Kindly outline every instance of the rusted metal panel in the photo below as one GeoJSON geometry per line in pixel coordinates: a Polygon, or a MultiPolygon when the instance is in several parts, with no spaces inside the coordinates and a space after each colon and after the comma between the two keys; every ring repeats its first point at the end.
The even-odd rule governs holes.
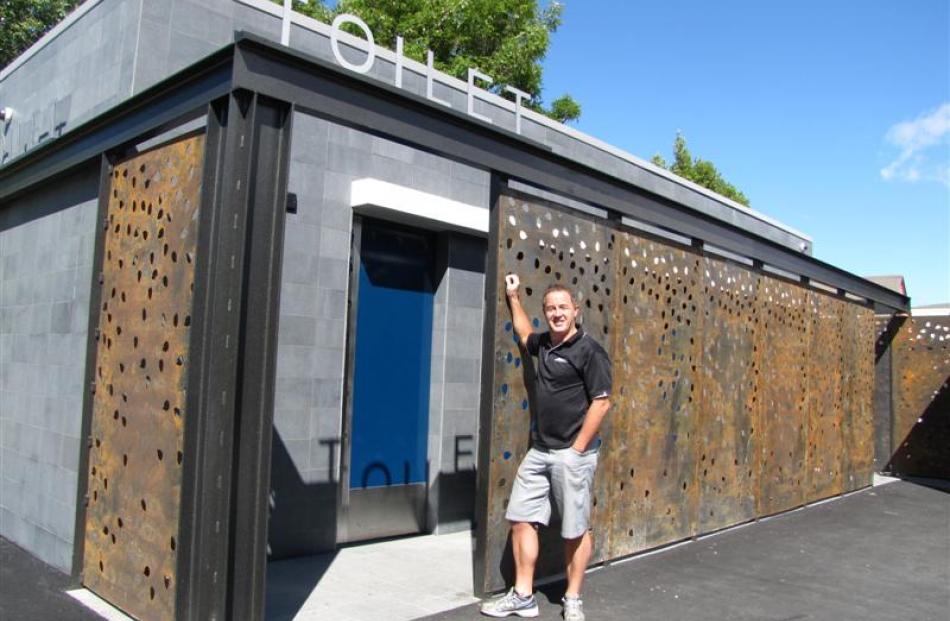
{"type": "Polygon", "coordinates": [[[803,482],[804,468],[808,357],[811,322],[807,311],[809,295],[807,289],[767,276],[759,276],[756,299],[758,326],[752,372],[757,376],[752,398],[756,404],[752,434],[757,446],[757,462],[753,470],[759,476],[757,512],[761,517],[799,506],[805,502],[803,482]]]}
{"type": "Polygon", "coordinates": [[[850,312],[844,312],[841,331],[843,342],[842,354],[840,366],[842,374],[842,401],[841,430],[843,442],[842,459],[842,485],[845,492],[868,486],[872,483],[874,454],[873,393],[874,389],[874,352],[875,334],[873,311],[850,304],[850,312]]]}
{"type": "Polygon", "coordinates": [[[892,440],[893,454],[887,469],[899,474],[950,479],[950,385],[950,317],[946,316],[915,317],[905,323],[892,342],[893,363],[893,424],[892,440]]]}
{"type": "Polygon", "coordinates": [[[699,459],[697,469],[699,489],[698,532],[708,532],[754,518],[757,476],[754,470],[755,450],[753,435],[755,374],[752,364],[757,324],[756,287],[757,277],[747,268],[707,257],[704,261],[702,305],[704,309],[703,350],[700,380],[702,399],[697,425],[699,459]]]}
{"type": "Polygon", "coordinates": [[[710,286],[703,281],[703,258],[696,253],[628,233],[618,235],[617,266],[620,271],[620,300],[615,317],[615,388],[614,427],[611,442],[611,513],[609,525],[612,558],[691,536],[697,532],[698,487],[696,477],[697,455],[697,415],[699,410],[698,369],[702,356],[702,299],[710,286]]]}
{"type": "MultiPolygon", "coordinates": [[[[541,297],[546,287],[561,282],[575,292],[581,307],[584,329],[607,348],[612,335],[608,330],[613,282],[611,231],[587,219],[570,215],[555,207],[503,196],[497,208],[499,241],[496,279],[507,273],[518,273],[522,283],[522,302],[538,331],[546,330],[541,306],[541,297]]],[[[526,388],[534,371],[530,356],[525,357],[516,344],[505,299],[504,287],[500,287],[496,307],[496,335],[494,358],[493,402],[494,414],[491,431],[490,488],[481,493],[488,493],[488,500],[485,591],[497,590],[504,586],[503,575],[506,571],[508,524],[504,517],[512,482],[529,443],[530,403],[526,388]]],[[[564,571],[558,529],[542,529],[543,553],[538,564],[538,575],[545,575],[564,571]]],[[[610,513],[603,508],[605,469],[601,465],[595,485],[594,522],[599,526],[610,513]]],[[[604,559],[604,541],[596,541],[595,559],[604,559]]],[[[604,433],[609,435],[610,420],[605,423],[604,433]]],[[[597,525],[594,532],[603,532],[597,525]]],[[[601,460],[609,449],[605,447],[601,460]]]]}
{"type": "Polygon", "coordinates": [[[186,137],[117,164],[112,170],[102,262],[101,291],[95,363],[95,384],[89,453],[88,498],[84,544],[83,584],[110,602],[140,619],[169,619],[174,617],[176,590],[176,561],[182,472],[184,411],[197,235],[197,221],[204,143],[203,135],[186,137]]]}
{"type": "MultiPolygon", "coordinates": [[[[586,328],[612,352],[614,391],[597,480],[594,527],[597,544],[594,561],[619,557],[784,510],[867,484],[873,467],[873,419],[874,326],[870,310],[734,263],[699,254],[695,250],[635,233],[615,222],[570,215],[540,202],[502,196],[497,213],[497,280],[510,271],[522,277],[525,304],[538,330],[545,330],[538,297],[550,282],[563,282],[580,293],[586,328]]],[[[505,587],[504,568],[511,564],[504,510],[520,458],[527,450],[532,366],[516,348],[501,286],[496,299],[492,418],[486,517],[482,586],[487,592],[505,587]]],[[[536,569],[539,576],[563,572],[560,542],[555,529],[542,530],[542,556],[536,569]]]]}
{"type": "Polygon", "coordinates": [[[809,306],[810,320],[813,326],[811,336],[808,375],[808,417],[806,459],[807,500],[815,500],[839,494],[843,491],[841,467],[843,446],[841,425],[843,408],[843,370],[840,366],[844,347],[842,328],[844,317],[849,311],[848,304],[831,296],[814,292],[810,294],[809,306]]]}

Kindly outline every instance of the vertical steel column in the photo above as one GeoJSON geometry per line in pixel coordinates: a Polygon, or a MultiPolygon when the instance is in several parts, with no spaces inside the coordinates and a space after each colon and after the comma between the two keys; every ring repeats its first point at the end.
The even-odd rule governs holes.
{"type": "Polygon", "coordinates": [[[186,471],[182,486],[182,514],[179,540],[183,546],[179,561],[180,589],[175,616],[180,619],[225,619],[227,609],[231,490],[233,462],[239,338],[246,226],[246,204],[254,113],[253,94],[235,91],[226,100],[212,104],[209,115],[194,302],[195,333],[193,338],[189,401],[187,409],[197,413],[185,430],[186,471]]]}
{"type": "Polygon", "coordinates": [[[485,578],[493,569],[486,566],[489,558],[489,498],[491,486],[490,466],[494,409],[494,379],[497,308],[496,301],[499,284],[495,276],[499,259],[499,242],[498,211],[505,180],[493,171],[490,181],[489,208],[489,229],[485,273],[480,400],[475,511],[475,548],[473,562],[473,591],[477,597],[486,594],[485,578]]]}
{"type": "Polygon", "coordinates": [[[240,89],[210,107],[194,307],[196,328],[192,346],[193,363],[190,378],[189,409],[198,413],[185,430],[185,453],[190,460],[182,486],[181,555],[179,559],[180,590],[176,618],[203,620],[232,618],[255,619],[263,616],[267,516],[279,286],[289,146],[290,106],[240,89]]]}
{"type": "Polygon", "coordinates": [[[235,469],[230,577],[231,591],[228,619],[262,619],[264,614],[268,502],[269,497],[280,286],[291,134],[292,109],[288,104],[258,95],[248,205],[247,267],[245,271],[246,285],[242,305],[243,322],[238,371],[240,394],[236,444],[237,465],[235,469]]]}

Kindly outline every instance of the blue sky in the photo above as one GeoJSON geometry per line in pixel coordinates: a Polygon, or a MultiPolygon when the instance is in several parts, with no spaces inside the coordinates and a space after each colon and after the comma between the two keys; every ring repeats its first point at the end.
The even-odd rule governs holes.
{"type": "Polygon", "coordinates": [[[545,66],[543,95],[547,101],[567,91],[584,106],[578,129],[646,159],[658,152],[669,160],[675,133],[682,131],[694,156],[712,160],[729,180],[750,198],[752,207],[812,236],[815,257],[857,274],[903,274],[914,305],[950,302],[950,8],[948,0],[838,0],[830,1],[710,0],[649,1],[566,0],[562,26],[553,36],[545,66]]]}

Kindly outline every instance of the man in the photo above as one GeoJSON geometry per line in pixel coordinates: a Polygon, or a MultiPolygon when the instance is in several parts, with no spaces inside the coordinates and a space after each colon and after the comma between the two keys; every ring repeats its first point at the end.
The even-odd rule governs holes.
{"type": "Polygon", "coordinates": [[[481,613],[495,617],[509,616],[536,617],[539,612],[533,589],[534,570],[539,548],[537,527],[550,521],[552,496],[562,518],[561,533],[564,543],[567,581],[563,614],[565,621],[585,621],[580,594],[585,571],[591,556],[593,544],[590,522],[593,481],[600,443],[598,430],[610,406],[611,372],[609,358],[605,350],[576,324],[580,312],[570,291],[561,285],[550,286],[541,298],[548,332],[535,334],[520,300],[518,276],[510,274],[505,278],[507,299],[514,330],[521,347],[537,358],[537,367],[530,449],[520,464],[505,516],[511,525],[511,538],[516,571],[515,584],[507,594],[482,604],[481,613]]]}

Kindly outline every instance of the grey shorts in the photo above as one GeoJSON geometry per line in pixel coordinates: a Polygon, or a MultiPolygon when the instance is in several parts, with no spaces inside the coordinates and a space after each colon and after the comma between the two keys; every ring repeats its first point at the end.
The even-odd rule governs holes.
{"type": "Polygon", "coordinates": [[[548,525],[552,513],[551,500],[552,495],[562,519],[561,536],[566,539],[573,539],[581,536],[590,529],[593,480],[598,460],[598,448],[591,449],[582,454],[569,447],[546,452],[533,448],[529,449],[519,467],[506,512],[506,519],[512,522],[527,522],[548,525]]]}

